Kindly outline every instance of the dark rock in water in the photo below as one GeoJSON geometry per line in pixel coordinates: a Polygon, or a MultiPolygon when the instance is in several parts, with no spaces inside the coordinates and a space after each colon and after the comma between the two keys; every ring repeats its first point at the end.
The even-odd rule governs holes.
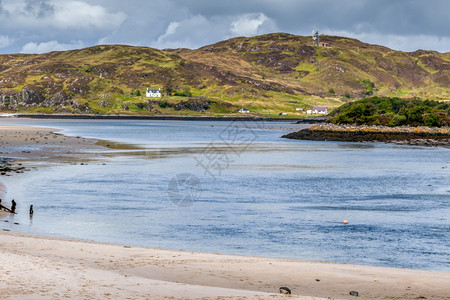
{"type": "Polygon", "coordinates": [[[279,290],[280,293],[283,294],[291,294],[291,290],[287,287],[280,287],[279,290]]]}
{"type": "Polygon", "coordinates": [[[360,294],[356,291],[350,291],[349,295],[350,294],[352,296],[358,297],[359,295],[360,294]]]}

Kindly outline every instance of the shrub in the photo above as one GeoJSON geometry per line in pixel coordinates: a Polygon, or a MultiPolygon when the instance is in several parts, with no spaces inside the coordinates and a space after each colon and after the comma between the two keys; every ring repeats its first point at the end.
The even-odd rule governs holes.
{"type": "Polygon", "coordinates": [[[170,104],[165,100],[162,101],[157,104],[161,107],[159,108],[165,108],[170,104]]]}
{"type": "Polygon", "coordinates": [[[353,124],[384,125],[395,126],[408,125],[419,126],[424,125],[432,127],[439,126],[447,126],[450,119],[450,107],[445,103],[435,101],[403,100],[398,98],[378,97],[372,97],[345,104],[329,113],[331,117],[330,122],[341,124],[353,124]]]}
{"type": "Polygon", "coordinates": [[[405,115],[395,115],[392,119],[389,124],[391,126],[399,126],[406,125],[407,121],[407,119],[405,115]]]}
{"type": "Polygon", "coordinates": [[[190,88],[186,88],[183,92],[175,92],[174,94],[175,96],[188,97],[192,97],[192,92],[191,94],[190,88]]]}
{"type": "Polygon", "coordinates": [[[365,89],[365,95],[373,95],[373,91],[375,87],[375,84],[368,79],[364,79],[359,81],[363,86],[365,89]]]}
{"type": "Polygon", "coordinates": [[[442,126],[442,121],[440,117],[434,114],[426,114],[428,115],[424,116],[424,125],[431,127],[438,127],[442,126]]]}

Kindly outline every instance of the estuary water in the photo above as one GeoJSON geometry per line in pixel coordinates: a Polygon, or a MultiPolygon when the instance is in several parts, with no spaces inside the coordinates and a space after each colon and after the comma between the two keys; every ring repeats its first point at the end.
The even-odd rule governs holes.
{"type": "Polygon", "coordinates": [[[450,272],[450,149],[404,146],[379,143],[355,143],[304,141],[281,139],[283,134],[306,127],[283,122],[245,122],[87,120],[41,120],[9,119],[1,122],[58,128],[65,134],[130,144],[136,147],[100,152],[99,159],[83,164],[44,163],[36,170],[3,179],[8,187],[8,199],[16,198],[19,214],[13,217],[4,217],[11,222],[2,224],[3,228],[29,233],[151,247],[286,258],[442,271],[450,272]],[[34,204],[35,216],[30,220],[27,210],[30,204],[34,204]]]}

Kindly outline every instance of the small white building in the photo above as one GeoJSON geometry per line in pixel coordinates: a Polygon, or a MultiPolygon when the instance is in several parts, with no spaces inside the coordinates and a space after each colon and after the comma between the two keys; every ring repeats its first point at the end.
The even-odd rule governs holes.
{"type": "Polygon", "coordinates": [[[162,97],[162,94],[160,89],[147,89],[146,92],[146,97],[151,97],[155,98],[158,97],[162,97]]]}
{"type": "Polygon", "coordinates": [[[313,107],[312,112],[314,114],[328,114],[328,112],[327,107],[326,107],[316,106],[318,107],[313,107]]]}
{"type": "Polygon", "coordinates": [[[304,109],[300,107],[298,107],[297,106],[296,111],[303,111],[304,109]]]}
{"type": "Polygon", "coordinates": [[[249,110],[245,108],[242,108],[237,112],[242,113],[250,113],[250,110],[249,110]]]}
{"type": "Polygon", "coordinates": [[[307,110],[306,113],[308,114],[312,114],[312,110],[307,110]]]}

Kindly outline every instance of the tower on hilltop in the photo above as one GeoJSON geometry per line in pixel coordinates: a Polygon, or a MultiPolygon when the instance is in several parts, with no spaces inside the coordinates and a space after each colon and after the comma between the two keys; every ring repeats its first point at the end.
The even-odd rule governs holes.
{"type": "Polygon", "coordinates": [[[319,46],[319,32],[315,30],[312,31],[313,35],[312,37],[314,42],[314,46],[319,46]]]}

